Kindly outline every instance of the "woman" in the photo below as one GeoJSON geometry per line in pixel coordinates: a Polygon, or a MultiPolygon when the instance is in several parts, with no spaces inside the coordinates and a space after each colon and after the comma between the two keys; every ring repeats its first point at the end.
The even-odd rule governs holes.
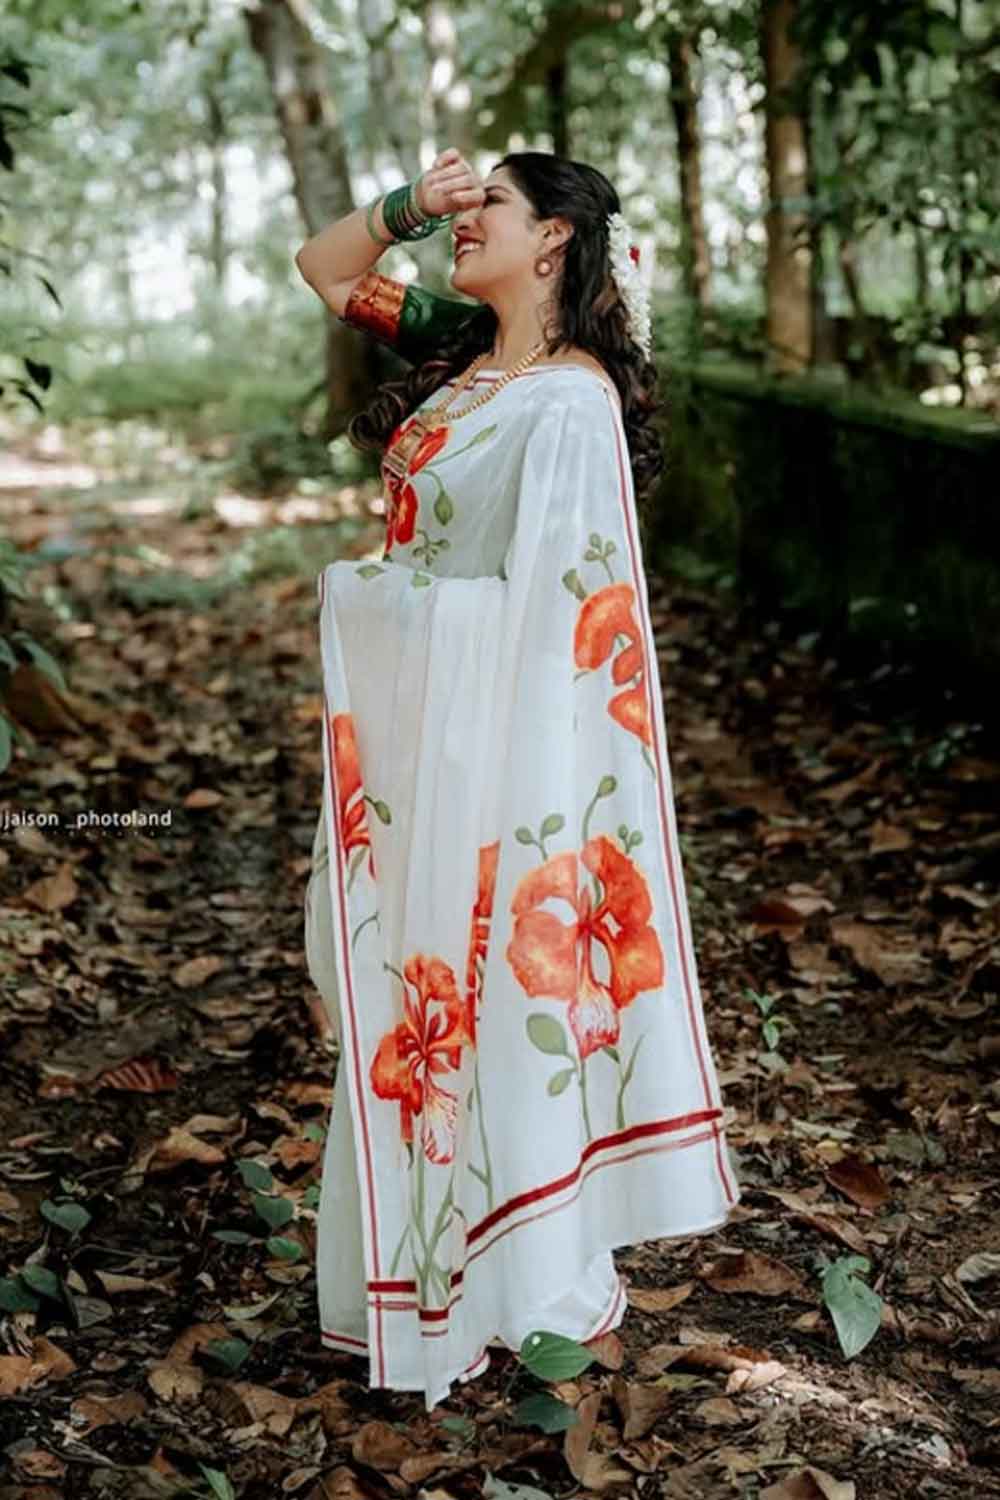
{"type": "Polygon", "coordinates": [[[303,276],[339,318],[391,344],[415,366],[403,380],[388,382],[349,427],[353,442],[384,450],[387,538],[380,562],[334,561],[318,577],[324,697],[324,796],[306,905],[307,964],[337,1033],[341,1062],[324,1156],[316,1273],[323,1338],[330,1347],[368,1354],[371,1385],[424,1391],[427,1410],[488,1365],[490,1343],[517,1348],[536,1329],[587,1341],[620,1324],[627,1301],[611,1250],[640,1240],[705,1233],[721,1225],[740,1196],[722,1128],[722,1104],[704,1025],[677,840],[659,678],[637,531],[635,493],[651,486],[659,469],[647,319],[614,189],[596,169],[542,152],[508,154],[483,183],[456,150],[444,151],[420,179],[324,228],[295,257],[303,276]],[[438,297],[373,270],[385,243],[422,237],[450,218],[456,251],[451,284],[474,301],[438,297]]]}

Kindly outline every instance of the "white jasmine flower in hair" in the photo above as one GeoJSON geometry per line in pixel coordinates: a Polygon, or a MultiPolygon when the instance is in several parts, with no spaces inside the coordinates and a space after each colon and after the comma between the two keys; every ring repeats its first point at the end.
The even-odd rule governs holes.
{"type": "Polygon", "coordinates": [[[631,338],[641,349],[645,357],[649,359],[651,346],[651,332],[648,290],[639,272],[639,250],[633,239],[631,228],[620,211],[608,215],[609,249],[613,278],[627,310],[628,331],[631,338]]]}

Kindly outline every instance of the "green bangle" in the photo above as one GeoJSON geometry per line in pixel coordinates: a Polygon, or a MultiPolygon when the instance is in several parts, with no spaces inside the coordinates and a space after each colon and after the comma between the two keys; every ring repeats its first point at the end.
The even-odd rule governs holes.
{"type": "Polygon", "coordinates": [[[389,192],[383,202],[382,213],[386,226],[397,240],[412,240],[423,239],[448,222],[451,216],[433,216],[421,220],[416,217],[421,213],[413,195],[414,183],[405,183],[389,192]]]}
{"type": "Polygon", "coordinates": [[[366,212],[366,224],[371,237],[378,243],[384,246],[389,246],[395,243],[395,239],[386,240],[380,236],[375,228],[374,221],[374,211],[375,207],[381,199],[382,195],[378,195],[368,204],[366,212]]]}

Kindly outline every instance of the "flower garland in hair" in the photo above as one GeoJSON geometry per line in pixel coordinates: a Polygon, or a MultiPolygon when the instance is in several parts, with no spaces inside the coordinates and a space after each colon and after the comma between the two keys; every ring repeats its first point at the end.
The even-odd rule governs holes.
{"type": "Polygon", "coordinates": [[[627,310],[628,333],[647,359],[650,357],[651,337],[648,290],[639,273],[639,248],[633,241],[631,229],[621,212],[614,212],[607,217],[609,240],[609,255],[613,278],[627,310]]]}

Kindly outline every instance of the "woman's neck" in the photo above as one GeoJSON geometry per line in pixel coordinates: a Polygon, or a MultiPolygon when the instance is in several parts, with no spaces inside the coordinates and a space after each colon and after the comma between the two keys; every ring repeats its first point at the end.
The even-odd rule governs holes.
{"type": "Polygon", "coordinates": [[[540,306],[531,305],[522,294],[509,309],[502,304],[494,307],[498,320],[492,348],[489,355],[489,366],[505,370],[512,367],[540,343],[544,346],[546,342],[540,306]]]}

